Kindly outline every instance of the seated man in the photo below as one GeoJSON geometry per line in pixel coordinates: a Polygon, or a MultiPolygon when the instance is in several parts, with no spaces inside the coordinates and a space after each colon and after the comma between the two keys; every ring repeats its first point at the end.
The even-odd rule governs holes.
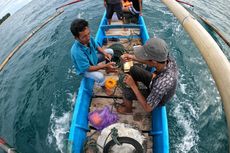
{"type": "Polygon", "coordinates": [[[132,113],[132,100],[138,100],[138,101],[146,112],[150,112],[159,105],[162,105],[169,101],[173,96],[175,92],[177,83],[178,75],[178,71],[175,60],[169,56],[167,46],[164,40],[157,38],[152,38],[147,41],[145,45],[134,48],[134,55],[128,54],[124,54],[121,56],[122,60],[126,62],[131,60],[146,64],[151,67],[155,67],[157,69],[152,73],[146,70],[137,66],[132,66],[129,72],[130,73],[125,76],[124,81],[130,88],[123,88],[123,103],[116,108],[119,113],[132,113]],[[146,89],[140,90],[136,82],[140,81],[148,88],[146,89]]]}
{"type": "Polygon", "coordinates": [[[116,64],[113,62],[103,63],[99,63],[106,59],[109,61],[111,60],[113,54],[113,50],[112,49],[108,49],[104,50],[99,46],[98,45],[92,37],[90,37],[90,31],[88,26],[88,22],[83,19],[77,19],[72,22],[70,29],[75,39],[75,41],[71,49],[71,57],[75,67],[77,75],[82,75],[85,77],[94,79],[99,85],[103,87],[105,82],[105,78],[103,74],[97,70],[104,69],[105,69],[109,71],[111,70],[115,70],[114,65],[116,64]]]}

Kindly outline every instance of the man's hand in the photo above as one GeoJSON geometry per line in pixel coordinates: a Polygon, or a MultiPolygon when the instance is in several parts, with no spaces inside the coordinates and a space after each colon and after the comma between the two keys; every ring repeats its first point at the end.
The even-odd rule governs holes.
{"type": "Polygon", "coordinates": [[[126,62],[130,61],[134,59],[134,55],[128,54],[123,54],[121,57],[121,58],[123,62],[126,62]]]}
{"type": "Polygon", "coordinates": [[[136,86],[136,84],[131,75],[127,74],[126,74],[123,81],[125,83],[132,88],[132,87],[136,86]]]}
{"type": "Polygon", "coordinates": [[[114,65],[117,63],[113,62],[110,62],[106,64],[106,72],[109,73],[114,73],[118,72],[117,67],[114,65]]]}
{"type": "Polygon", "coordinates": [[[109,61],[111,61],[112,57],[112,55],[108,53],[105,52],[104,55],[105,59],[109,61]]]}
{"type": "Polygon", "coordinates": [[[115,68],[115,64],[117,63],[114,62],[110,62],[106,64],[106,68],[115,68]]]}

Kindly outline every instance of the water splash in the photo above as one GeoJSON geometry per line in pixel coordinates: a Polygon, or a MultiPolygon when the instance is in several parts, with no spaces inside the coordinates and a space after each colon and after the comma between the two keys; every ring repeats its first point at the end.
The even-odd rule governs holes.
{"type": "MultiPolygon", "coordinates": [[[[198,131],[196,131],[193,125],[194,125],[193,121],[188,118],[184,112],[184,108],[180,105],[179,105],[175,108],[174,112],[176,119],[177,117],[177,122],[179,126],[181,126],[184,131],[184,134],[180,142],[181,143],[176,144],[176,152],[181,152],[186,153],[190,151],[191,151],[192,148],[197,146],[197,144],[199,141],[199,136],[197,135],[198,131]]],[[[193,111],[195,111],[194,108],[193,111]]],[[[192,107],[191,105],[190,108],[192,107]]],[[[194,112],[193,114],[195,114],[194,112]]]]}
{"type": "Polygon", "coordinates": [[[55,116],[56,113],[54,109],[52,109],[52,113],[50,118],[50,122],[51,124],[50,129],[51,133],[48,134],[47,139],[47,140],[50,145],[52,144],[56,144],[57,148],[55,149],[58,150],[62,153],[65,153],[67,141],[66,135],[68,134],[69,130],[69,125],[70,115],[71,113],[69,112],[65,113],[61,116],[59,117],[55,116]]]}

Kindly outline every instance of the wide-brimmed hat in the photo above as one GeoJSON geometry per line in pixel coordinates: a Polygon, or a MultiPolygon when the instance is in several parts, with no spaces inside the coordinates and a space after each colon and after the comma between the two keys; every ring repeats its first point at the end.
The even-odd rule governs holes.
{"type": "Polygon", "coordinates": [[[136,57],[137,58],[143,60],[152,60],[160,62],[166,61],[169,53],[167,45],[165,41],[159,38],[151,38],[142,46],[140,46],[134,47],[134,53],[136,57]]]}

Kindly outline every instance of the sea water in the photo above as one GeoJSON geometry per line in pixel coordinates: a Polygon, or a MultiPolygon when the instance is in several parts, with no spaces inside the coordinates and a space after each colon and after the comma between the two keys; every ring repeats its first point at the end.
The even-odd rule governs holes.
{"type": "MultiPolygon", "coordinates": [[[[89,21],[92,36],[94,37],[103,14],[104,10],[103,1],[86,0],[66,7],[64,13],[49,23],[31,38],[10,60],[0,73],[0,137],[3,137],[8,143],[17,148],[20,153],[62,153],[66,152],[66,147],[74,103],[74,99],[80,83],[81,77],[75,75],[75,71],[70,56],[70,48],[74,41],[69,29],[72,21],[76,18],[84,18],[89,21]]],[[[228,152],[228,140],[227,125],[220,96],[218,92],[213,79],[207,66],[198,50],[177,20],[161,1],[157,0],[143,0],[143,14],[147,28],[151,37],[155,36],[163,39],[168,43],[170,50],[170,54],[176,59],[180,73],[176,95],[167,106],[170,140],[170,152],[175,153],[224,153],[228,152]]],[[[55,13],[55,9],[68,1],[62,0],[51,0],[53,1],[41,0],[37,1],[33,0],[17,11],[0,26],[0,61],[1,63],[17,45],[38,26],[55,13]]],[[[187,0],[195,6],[193,9],[196,13],[205,17],[220,29],[225,34],[228,39],[230,38],[230,16],[229,11],[230,1],[225,0],[211,1],[205,0],[203,1],[187,0]]],[[[224,43],[209,27],[202,23],[216,41],[229,60],[230,57],[229,49],[224,43]]],[[[14,0],[8,0],[7,3],[14,3],[14,0]]],[[[4,8],[4,4],[0,7],[4,8]]]]}

